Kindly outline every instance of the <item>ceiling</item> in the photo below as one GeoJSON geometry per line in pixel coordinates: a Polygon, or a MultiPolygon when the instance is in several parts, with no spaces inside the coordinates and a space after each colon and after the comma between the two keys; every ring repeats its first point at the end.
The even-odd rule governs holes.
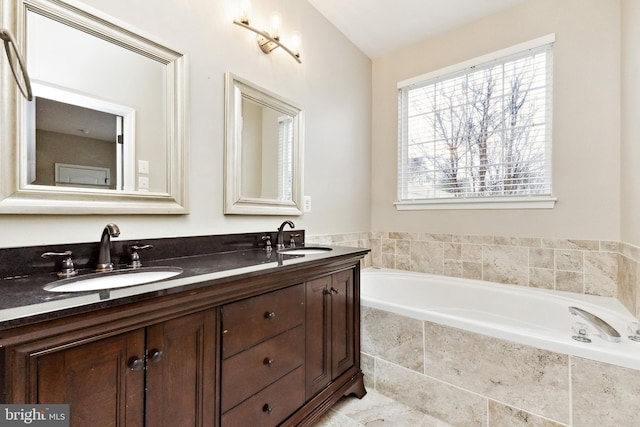
{"type": "Polygon", "coordinates": [[[311,5],[321,13],[361,50],[372,59],[386,55],[394,51],[438,34],[516,5],[527,0],[308,0],[311,5]]]}

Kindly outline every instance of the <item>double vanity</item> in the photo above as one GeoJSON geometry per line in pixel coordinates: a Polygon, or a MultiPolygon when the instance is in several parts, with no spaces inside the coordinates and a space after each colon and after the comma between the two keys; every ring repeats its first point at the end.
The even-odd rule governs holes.
{"type": "Polygon", "coordinates": [[[89,269],[99,258],[97,243],[0,250],[1,261],[10,256],[31,265],[29,273],[5,270],[0,281],[0,403],[70,404],[71,425],[204,426],[288,426],[311,425],[343,395],[354,394],[360,398],[366,393],[360,368],[359,303],[360,260],[368,253],[368,249],[340,247],[311,248],[304,245],[304,231],[283,231],[284,241],[298,240],[291,249],[270,249],[266,242],[278,239],[276,232],[147,240],[143,242],[115,240],[110,243],[114,272],[96,273],[89,269]],[[176,274],[163,280],[127,286],[96,285],[85,278],[132,276],[144,272],[171,271],[176,274]],[[57,274],[67,260],[44,260],[38,255],[44,251],[71,252],[77,273],[68,279],[60,279],[57,274]],[[50,284],[66,280],[96,288],[92,290],[61,291],[50,284]],[[131,268],[132,247],[151,246],[136,256],[142,266],[131,268]]]}

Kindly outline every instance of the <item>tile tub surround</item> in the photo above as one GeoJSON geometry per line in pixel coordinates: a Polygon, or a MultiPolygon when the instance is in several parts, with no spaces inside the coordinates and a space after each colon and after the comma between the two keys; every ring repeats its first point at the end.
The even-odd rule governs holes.
{"type": "MultiPolygon", "coordinates": [[[[325,235],[306,235],[305,240],[308,244],[321,245],[332,245],[352,247],[363,248],[370,248],[370,239],[371,233],[367,232],[355,232],[351,233],[344,233],[325,235]]],[[[368,267],[372,265],[372,257],[369,253],[362,262],[362,268],[368,267]]]]}
{"type": "Polygon", "coordinates": [[[585,240],[444,234],[392,232],[374,232],[369,235],[368,244],[371,249],[371,265],[375,266],[482,280],[533,287],[611,297],[616,297],[633,313],[640,318],[640,248],[620,242],[585,240]]]}
{"type": "Polygon", "coordinates": [[[640,408],[637,404],[637,397],[640,393],[640,371],[620,367],[548,351],[425,321],[421,321],[364,306],[361,311],[362,321],[362,364],[365,374],[366,386],[399,402],[452,425],[469,426],[618,426],[637,425],[640,419],[640,408]]]}

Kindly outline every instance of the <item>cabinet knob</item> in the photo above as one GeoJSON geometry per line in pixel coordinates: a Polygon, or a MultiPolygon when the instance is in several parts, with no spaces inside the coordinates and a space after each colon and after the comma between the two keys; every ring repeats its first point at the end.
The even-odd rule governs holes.
{"type": "Polygon", "coordinates": [[[136,357],[133,357],[129,359],[128,366],[131,371],[138,371],[142,370],[144,366],[144,360],[136,357]]]}
{"type": "Polygon", "coordinates": [[[332,287],[329,292],[333,295],[338,294],[339,292],[338,290],[332,287]]]}
{"type": "Polygon", "coordinates": [[[273,409],[269,404],[265,404],[263,407],[263,412],[264,412],[270,415],[272,413],[273,409]]]}
{"type": "Polygon", "coordinates": [[[149,360],[152,362],[156,363],[162,360],[163,356],[163,352],[159,350],[155,349],[157,350],[152,350],[150,353],[149,360]]]}
{"type": "Polygon", "coordinates": [[[264,359],[263,363],[268,366],[271,367],[273,365],[274,361],[274,360],[268,357],[264,359]]]}
{"type": "Polygon", "coordinates": [[[270,320],[275,318],[276,317],[276,313],[274,312],[266,312],[264,315],[265,319],[266,319],[270,320]]]}

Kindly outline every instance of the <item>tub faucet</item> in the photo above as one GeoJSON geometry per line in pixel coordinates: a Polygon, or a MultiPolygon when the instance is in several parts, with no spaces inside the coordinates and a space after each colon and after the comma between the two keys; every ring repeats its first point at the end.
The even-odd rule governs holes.
{"type": "Polygon", "coordinates": [[[96,271],[101,272],[105,272],[113,270],[113,265],[111,261],[110,242],[110,237],[117,237],[120,235],[120,231],[117,225],[112,223],[108,223],[105,227],[102,234],[99,247],[99,252],[98,259],[96,267],[96,271]]]}
{"type": "Polygon", "coordinates": [[[278,229],[277,239],[276,244],[276,250],[284,249],[285,248],[284,241],[284,226],[289,225],[292,229],[296,227],[295,226],[293,222],[288,220],[282,223],[278,229]]]}
{"type": "Polygon", "coordinates": [[[620,342],[621,335],[618,332],[618,331],[605,321],[599,317],[589,312],[582,309],[576,307],[570,306],[569,310],[572,315],[576,315],[581,317],[589,323],[593,327],[595,328],[599,336],[606,341],[613,342],[620,342]]]}

